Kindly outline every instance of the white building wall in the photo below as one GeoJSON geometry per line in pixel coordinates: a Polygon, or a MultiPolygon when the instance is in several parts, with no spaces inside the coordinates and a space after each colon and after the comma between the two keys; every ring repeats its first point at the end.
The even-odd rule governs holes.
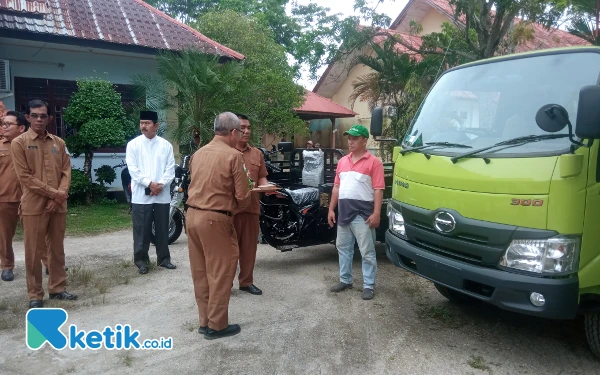
{"type": "MultiPolygon", "coordinates": [[[[156,60],[150,55],[136,54],[114,51],[37,42],[22,41],[13,39],[0,38],[0,59],[9,60],[11,80],[11,93],[0,92],[0,99],[9,110],[15,110],[14,77],[41,78],[63,80],[75,80],[83,78],[102,77],[116,84],[131,84],[131,78],[136,74],[155,74],[157,70],[156,60]]],[[[93,161],[93,170],[105,164],[112,166],[119,164],[125,157],[125,153],[116,155],[110,154],[95,154],[93,161]]],[[[80,157],[71,159],[73,167],[82,169],[84,158],[80,157]]],[[[121,168],[116,168],[117,179],[110,187],[121,188],[120,176],[121,168]]]]}

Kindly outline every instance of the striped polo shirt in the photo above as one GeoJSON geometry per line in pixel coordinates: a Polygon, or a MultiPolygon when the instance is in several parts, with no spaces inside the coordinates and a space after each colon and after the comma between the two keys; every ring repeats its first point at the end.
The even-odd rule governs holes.
{"type": "Polygon", "coordinates": [[[380,159],[367,152],[355,163],[352,160],[352,154],[347,155],[340,159],[337,166],[335,181],[335,185],[339,185],[338,212],[338,225],[348,225],[359,215],[366,220],[374,213],[374,190],[384,190],[385,188],[383,164],[380,159]]]}

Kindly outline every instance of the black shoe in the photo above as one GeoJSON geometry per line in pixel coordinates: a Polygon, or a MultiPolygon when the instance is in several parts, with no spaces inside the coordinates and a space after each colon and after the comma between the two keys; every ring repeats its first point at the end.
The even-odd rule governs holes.
{"type": "Polygon", "coordinates": [[[339,282],[331,287],[330,290],[332,292],[336,293],[352,288],[352,284],[348,284],[341,282],[339,282]]]}
{"type": "Polygon", "coordinates": [[[50,293],[49,295],[49,299],[68,300],[77,300],[78,298],[78,296],[73,294],[68,293],[67,291],[62,291],[64,292],[56,293],[50,293]]]}
{"type": "Polygon", "coordinates": [[[253,284],[249,285],[251,286],[243,287],[238,288],[242,291],[245,291],[251,293],[249,294],[258,295],[262,295],[262,290],[257,287],[253,284]]]}
{"type": "Polygon", "coordinates": [[[169,262],[167,263],[162,264],[159,266],[167,269],[176,269],[177,267],[171,263],[169,262]]]}
{"type": "Polygon", "coordinates": [[[139,267],[139,273],[142,274],[146,274],[150,271],[149,270],[147,266],[143,266],[139,267]]]}
{"type": "Polygon", "coordinates": [[[201,334],[205,334],[207,331],[208,326],[200,326],[198,330],[199,333],[201,334]]]}
{"type": "Polygon", "coordinates": [[[236,324],[231,324],[233,325],[228,325],[228,327],[222,330],[217,331],[212,329],[208,327],[206,332],[204,335],[205,339],[210,340],[222,338],[232,336],[237,334],[241,332],[241,330],[240,326],[236,324]]]}
{"type": "Polygon", "coordinates": [[[14,279],[14,274],[12,270],[3,270],[1,275],[1,279],[4,281],[13,281],[14,279]]]}
{"type": "Polygon", "coordinates": [[[43,300],[30,300],[29,304],[29,308],[43,308],[44,305],[43,300]]]}

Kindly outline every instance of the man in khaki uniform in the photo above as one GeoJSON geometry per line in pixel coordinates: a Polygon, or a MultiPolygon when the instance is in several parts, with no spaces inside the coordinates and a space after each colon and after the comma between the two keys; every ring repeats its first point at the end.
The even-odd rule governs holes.
{"type": "MultiPolygon", "coordinates": [[[[236,211],[234,218],[234,225],[237,235],[239,250],[239,262],[240,270],[238,278],[239,280],[239,289],[250,293],[254,295],[261,295],[263,291],[253,284],[253,274],[256,257],[259,228],[260,207],[259,194],[253,194],[251,198],[251,203],[247,208],[236,211]]],[[[265,164],[263,154],[260,150],[249,145],[251,131],[251,127],[248,116],[243,114],[237,114],[240,121],[240,128],[243,132],[242,137],[235,148],[242,153],[249,177],[260,186],[268,184],[267,175],[268,175],[265,164]]]]}
{"type": "Polygon", "coordinates": [[[13,164],[10,148],[11,142],[26,131],[29,125],[24,115],[18,112],[12,111],[8,111],[3,120],[1,127],[3,137],[0,141],[0,182],[0,226],[0,265],[2,269],[1,279],[4,281],[12,281],[14,278],[14,254],[12,243],[19,217],[18,214],[19,203],[21,198],[21,190],[13,164]]]}
{"type": "Polygon", "coordinates": [[[194,153],[190,162],[190,174],[191,182],[189,187],[187,204],[189,208],[187,219],[187,228],[190,264],[200,321],[200,331],[206,339],[214,339],[234,335],[240,332],[240,326],[236,324],[228,325],[228,306],[238,261],[239,251],[232,215],[237,210],[245,208],[250,203],[251,187],[245,169],[242,154],[234,149],[241,137],[240,122],[235,114],[228,112],[218,114],[214,124],[215,135],[212,141],[194,153]]]}
{"type": "Polygon", "coordinates": [[[20,212],[24,235],[26,277],[30,308],[43,307],[42,260],[43,253],[47,251],[46,236],[48,236],[49,252],[48,262],[49,270],[48,286],[50,299],[74,300],[78,297],[65,291],[66,281],[64,239],[66,225],[67,201],[71,178],[71,167],[70,156],[63,140],[56,136],[49,134],[46,130],[47,124],[52,120],[47,103],[39,100],[34,100],[29,103],[26,117],[30,123],[30,129],[13,141],[11,147],[14,166],[23,191],[20,208],[20,212]]]}

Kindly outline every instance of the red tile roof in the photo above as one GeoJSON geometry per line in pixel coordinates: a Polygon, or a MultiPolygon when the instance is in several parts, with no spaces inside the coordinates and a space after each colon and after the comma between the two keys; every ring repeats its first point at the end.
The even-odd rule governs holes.
{"type": "MultiPolygon", "coordinates": [[[[521,44],[517,47],[516,52],[525,52],[533,50],[562,47],[566,47],[582,45],[588,45],[588,42],[565,31],[555,28],[546,29],[542,25],[535,23],[532,24],[534,31],[534,39],[521,44]]],[[[455,8],[446,0],[426,0],[430,5],[437,9],[448,17],[454,20],[455,8]]],[[[464,24],[466,21],[464,15],[461,15],[458,20],[464,24]]],[[[516,18],[515,21],[520,23],[520,19],[516,18]]]]}
{"type": "Polygon", "coordinates": [[[340,105],[309,90],[305,90],[306,94],[305,97],[305,101],[301,107],[294,110],[299,115],[307,115],[316,116],[319,118],[328,118],[332,117],[337,118],[354,117],[358,114],[340,105]]]}
{"type": "Polygon", "coordinates": [[[0,0],[0,30],[4,29],[56,35],[81,39],[105,41],[105,42],[167,50],[178,50],[188,47],[197,47],[206,53],[238,59],[244,59],[243,55],[210,39],[192,28],[170,17],[140,0],[0,0]]]}
{"type": "MultiPolygon", "coordinates": [[[[516,48],[516,52],[525,52],[533,50],[562,47],[566,47],[582,45],[588,45],[588,42],[565,31],[555,28],[546,29],[541,25],[533,23],[534,35],[534,39],[521,44],[516,48]]],[[[450,19],[454,21],[455,9],[447,0],[409,0],[401,12],[389,28],[396,29],[404,18],[413,4],[419,1],[423,1],[450,19]]],[[[419,48],[421,44],[421,39],[417,36],[395,31],[396,33],[412,46],[419,48]]],[[[331,62],[314,87],[312,91],[317,92],[327,79],[335,64],[331,62]]],[[[414,53],[404,46],[398,45],[398,52],[410,53],[414,53]]],[[[460,15],[458,19],[459,22],[465,23],[465,19],[464,15],[460,15]]],[[[378,42],[383,41],[386,36],[381,36],[379,41],[375,39],[378,42]]],[[[392,30],[385,30],[389,32],[395,32],[392,30]]],[[[517,19],[514,21],[518,22],[521,20],[517,19]]]]}

